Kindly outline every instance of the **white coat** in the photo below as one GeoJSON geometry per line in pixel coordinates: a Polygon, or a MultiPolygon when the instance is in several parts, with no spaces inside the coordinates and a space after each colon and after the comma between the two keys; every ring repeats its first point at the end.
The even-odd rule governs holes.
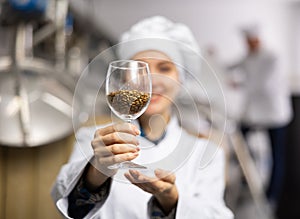
{"type": "MultiPolygon", "coordinates": [[[[134,160],[136,163],[145,164],[153,168],[158,167],[169,170],[173,170],[176,176],[176,183],[179,193],[179,197],[176,214],[176,219],[229,219],[234,217],[231,212],[225,205],[223,200],[224,182],[224,160],[223,151],[208,141],[194,137],[188,134],[179,127],[177,120],[173,118],[168,125],[166,135],[158,145],[154,145],[144,138],[140,137],[140,147],[147,146],[147,148],[141,150],[139,157],[134,160]],[[217,153],[208,153],[213,155],[202,156],[205,150],[217,153]],[[204,167],[203,163],[209,161],[209,164],[204,167]]],[[[147,204],[152,195],[131,184],[124,178],[119,170],[112,183],[110,192],[108,198],[102,206],[96,205],[94,208],[85,218],[123,219],[143,219],[149,218],[147,211],[147,204]]],[[[67,197],[74,187],[79,179],[88,161],[93,155],[90,145],[94,134],[95,128],[82,128],[78,133],[77,138],[77,142],[69,162],[62,167],[52,191],[52,195],[59,210],[63,213],[66,218],[69,218],[67,213],[68,203],[67,197]]]]}
{"type": "Polygon", "coordinates": [[[241,119],[243,123],[252,126],[274,127],[278,126],[282,126],[288,123],[291,118],[291,109],[290,100],[287,81],[287,77],[284,77],[283,73],[278,65],[278,61],[274,55],[270,52],[263,49],[255,54],[248,54],[241,62],[231,68],[238,68],[244,75],[244,92],[245,98],[244,112],[241,119]]]}

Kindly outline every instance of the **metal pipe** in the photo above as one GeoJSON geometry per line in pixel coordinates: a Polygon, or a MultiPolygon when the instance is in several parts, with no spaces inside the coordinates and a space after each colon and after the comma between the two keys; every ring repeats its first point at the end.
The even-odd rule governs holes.
{"type": "Polygon", "coordinates": [[[30,119],[31,121],[29,106],[29,102],[26,90],[25,89],[22,85],[22,77],[20,68],[19,63],[25,60],[26,55],[26,51],[25,47],[26,43],[26,27],[24,23],[21,23],[16,27],[15,32],[15,44],[13,44],[14,48],[12,50],[12,64],[11,69],[12,71],[15,75],[15,94],[17,98],[19,110],[18,109],[20,126],[22,132],[23,142],[24,146],[28,146],[28,139],[30,135],[30,119]]]}

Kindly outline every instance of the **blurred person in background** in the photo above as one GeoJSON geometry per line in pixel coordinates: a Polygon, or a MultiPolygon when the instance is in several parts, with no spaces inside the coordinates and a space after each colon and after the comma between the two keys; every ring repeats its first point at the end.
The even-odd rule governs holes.
{"type": "MultiPolygon", "coordinates": [[[[217,218],[228,219],[233,217],[231,211],[225,206],[223,198],[224,184],[224,155],[222,149],[217,150],[213,159],[204,168],[199,168],[206,146],[217,148],[217,146],[205,139],[201,139],[189,134],[181,128],[172,111],[172,106],[179,90],[175,88],[176,83],[183,84],[185,72],[176,65],[178,59],[185,61],[186,54],[181,50],[181,46],[186,45],[197,50],[198,46],[189,28],[182,24],[174,23],[163,17],[157,16],[140,21],[136,24],[122,36],[122,42],[138,39],[143,39],[125,50],[120,48],[119,59],[127,59],[140,60],[148,63],[152,77],[152,99],[145,113],[136,121],[132,124],[126,123],[110,124],[105,126],[82,128],[77,135],[77,142],[70,160],[67,164],[62,167],[52,193],[54,199],[60,211],[68,218],[107,218],[111,219],[146,218],[208,219],[217,218]],[[115,178],[121,170],[109,170],[107,166],[123,161],[129,161],[138,159],[140,164],[144,161],[166,156],[169,150],[176,151],[180,148],[179,153],[172,155],[173,162],[182,159],[193,146],[193,151],[177,170],[171,173],[165,170],[155,169],[155,179],[143,174],[139,169],[126,171],[125,176],[128,181],[122,182],[115,178]],[[154,145],[145,151],[139,149],[139,145],[148,144],[154,145]],[[92,152],[88,155],[84,156],[79,149],[92,152]]],[[[167,159],[162,167],[170,164],[167,159]]]]}
{"type": "Polygon", "coordinates": [[[270,142],[273,162],[269,184],[266,190],[266,194],[271,204],[275,209],[281,194],[284,175],[285,163],[284,156],[285,158],[286,137],[287,125],[291,119],[292,115],[290,101],[290,97],[288,89],[287,78],[281,70],[277,56],[272,52],[263,47],[259,32],[258,26],[255,25],[242,28],[242,31],[248,51],[247,55],[241,60],[235,64],[229,67],[229,70],[242,74],[238,82],[233,80],[232,84],[235,87],[242,87],[244,94],[244,104],[243,111],[241,115],[241,129],[245,138],[247,133],[256,129],[265,129],[268,134],[270,142]]]}

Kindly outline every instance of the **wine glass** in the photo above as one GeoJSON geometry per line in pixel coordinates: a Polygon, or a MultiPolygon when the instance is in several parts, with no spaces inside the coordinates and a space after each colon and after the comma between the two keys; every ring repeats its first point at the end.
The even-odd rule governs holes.
{"type": "MultiPolygon", "coordinates": [[[[148,65],[146,62],[131,60],[120,60],[111,62],[108,69],[106,79],[106,92],[107,102],[110,108],[115,115],[121,119],[129,123],[136,119],[144,113],[150,101],[151,97],[152,87],[151,76],[148,65]]],[[[125,161],[108,167],[110,169],[114,169],[147,168],[129,161],[125,161]]]]}

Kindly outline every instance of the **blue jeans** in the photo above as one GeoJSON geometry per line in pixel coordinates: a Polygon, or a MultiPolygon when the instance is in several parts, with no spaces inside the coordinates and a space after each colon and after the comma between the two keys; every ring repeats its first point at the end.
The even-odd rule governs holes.
{"type": "MultiPolygon", "coordinates": [[[[272,157],[273,162],[270,180],[266,192],[267,197],[270,201],[275,203],[276,204],[277,204],[280,198],[282,190],[284,177],[285,173],[285,154],[287,138],[287,126],[283,126],[281,127],[271,128],[267,128],[268,135],[270,140],[272,157]]],[[[253,128],[242,124],[241,129],[242,133],[245,137],[248,132],[252,130],[253,130],[253,128]]]]}

